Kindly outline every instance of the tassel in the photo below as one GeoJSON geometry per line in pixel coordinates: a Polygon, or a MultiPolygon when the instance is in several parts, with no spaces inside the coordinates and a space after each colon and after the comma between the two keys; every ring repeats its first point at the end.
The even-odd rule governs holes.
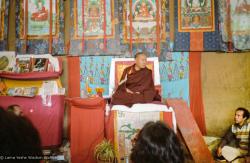
{"type": "Polygon", "coordinates": [[[129,40],[130,44],[130,53],[132,57],[133,48],[132,50],[132,34],[133,30],[132,23],[132,16],[133,18],[132,11],[132,0],[129,0],[129,15],[130,29],[130,42],[129,40]]]}
{"type": "Polygon", "coordinates": [[[25,2],[24,7],[24,39],[25,43],[24,48],[25,53],[27,53],[27,42],[28,28],[28,0],[24,0],[24,4],[25,2]]]}
{"type": "Polygon", "coordinates": [[[83,42],[85,42],[84,39],[84,0],[82,0],[82,32],[83,30],[82,35],[82,54],[84,54],[85,43],[83,42]]]}
{"type": "Polygon", "coordinates": [[[104,35],[103,37],[104,49],[102,50],[106,51],[107,49],[107,43],[106,28],[106,0],[103,0],[104,14],[104,20],[103,27],[104,35]]]}
{"type": "Polygon", "coordinates": [[[50,0],[50,18],[49,33],[49,53],[52,54],[52,29],[53,25],[52,20],[52,11],[53,13],[52,6],[52,0],[50,0]]]}
{"type": "Polygon", "coordinates": [[[233,51],[232,39],[231,26],[231,21],[230,12],[231,14],[230,5],[230,0],[227,0],[226,4],[227,2],[227,8],[226,6],[227,10],[227,16],[226,21],[227,19],[227,24],[226,24],[228,28],[228,51],[231,52],[233,51]]]}
{"type": "Polygon", "coordinates": [[[160,15],[159,12],[160,14],[159,6],[159,2],[160,1],[156,0],[156,34],[157,48],[156,47],[157,52],[157,56],[159,57],[161,52],[160,45],[160,21],[159,23],[160,19],[160,15]]]}

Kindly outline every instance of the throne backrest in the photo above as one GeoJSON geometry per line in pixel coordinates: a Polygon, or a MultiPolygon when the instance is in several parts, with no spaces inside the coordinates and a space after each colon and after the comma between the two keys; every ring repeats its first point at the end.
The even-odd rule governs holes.
{"type": "MultiPolygon", "coordinates": [[[[109,89],[109,95],[111,96],[113,92],[113,91],[117,86],[121,78],[123,72],[125,68],[134,64],[135,63],[135,59],[133,58],[113,58],[111,61],[110,72],[109,89]]],[[[154,81],[154,85],[157,87],[155,88],[159,87],[160,83],[159,65],[159,62],[157,57],[149,57],[151,58],[147,58],[147,68],[151,69],[152,71],[154,81]]]]}

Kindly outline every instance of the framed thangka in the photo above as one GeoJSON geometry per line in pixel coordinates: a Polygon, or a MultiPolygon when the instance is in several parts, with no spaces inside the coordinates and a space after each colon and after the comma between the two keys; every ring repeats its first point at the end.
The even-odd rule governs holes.
{"type": "Polygon", "coordinates": [[[178,31],[181,32],[204,32],[213,31],[215,30],[214,13],[214,0],[178,0],[178,31]]]}
{"type": "Polygon", "coordinates": [[[166,9],[167,1],[165,0],[124,0],[123,9],[123,28],[124,42],[126,43],[130,42],[135,43],[149,43],[156,42],[157,40],[157,36],[160,41],[165,41],[166,39],[166,9]],[[157,27],[159,27],[158,29],[157,31],[157,27]]]}
{"type": "Polygon", "coordinates": [[[115,30],[114,29],[114,4],[113,0],[75,0],[74,3],[74,39],[83,39],[83,35],[85,40],[103,38],[105,34],[107,38],[112,38],[114,35],[115,30]]]}
{"type": "Polygon", "coordinates": [[[222,41],[225,43],[232,43],[233,47],[226,47],[222,45],[221,47],[225,47],[226,48],[221,50],[225,50],[228,51],[235,50],[249,50],[250,48],[250,1],[244,0],[221,0],[217,3],[219,3],[219,12],[220,18],[219,16],[220,24],[220,32],[222,37],[222,41]]]}
{"type": "Polygon", "coordinates": [[[16,12],[17,16],[16,23],[17,28],[16,29],[16,34],[18,39],[17,42],[17,51],[20,53],[43,53],[64,54],[64,21],[63,0],[20,0],[17,6],[16,12]]]}
{"type": "Polygon", "coordinates": [[[9,0],[0,0],[0,51],[8,49],[7,48],[7,41],[8,25],[8,16],[9,4],[9,0]]]}
{"type": "Polygon", "coordinates": [[[98,55],[119,54],[120,49],[120,45],[119,34],[114,31],[118,28],[118,18],[116,17],[118,14],[115,10],[115,8],[118,8],[118,0],[76,0],[74,1],[70,1],[71,11],[71,22],[72,26],[70,28],[70,42],[67,43],[67,50],[69,50],[69,53],[75,55],[98,55]]]}

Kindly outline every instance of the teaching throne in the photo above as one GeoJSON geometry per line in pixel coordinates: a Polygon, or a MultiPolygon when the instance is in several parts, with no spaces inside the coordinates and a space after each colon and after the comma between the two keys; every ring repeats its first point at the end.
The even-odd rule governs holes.
{"type": "MultiPolygon", "coordinates": [[[[118,85],[120,81],[124,69],[134,64],[135,63],[135,59],[133,58],[113,58],[111,61],[110,73],[109,88],[109,96],[111,97],[114,91],[114,90],[118,85]]],[[[159,70],[159,62],[157,57],[150,57],[152,58],[147,58],[147,65],[146,65],[148,69],[152,70],[152,72],[154,83],[155,89],[159,92],[157,93],[161,94],[160,75],[159,70]]]]}
{"type": "MultiPolygon", "coordinates": [[[[155,102],[150,103],[140,104],[135,104],[130,108],[124,105],[113,105],[110,113],[106,118],[105,129],[106,138],[113,142],[118,160],[119,163],[121,159],[124,159],[129,156],[132,147],[131,140],[138,130],[140,130],[143,126],[143,125],[149,121],[156,121],[160,120],[165,122],[172,128],[176,131],[176,125],[175,116],[173,110],[160,102],[159,101],[155,102]]],[[[136,59],[132,58],[113,58],[111,62],[110,74],[109,87],[109,96],[111,97],[121,78],[123,72],[125,68],[134,64],[136,59]]],[[[147,68],[151,69],[153,77],[155,89],[161,94],[160,76],[159,69],[159,62],[157,57],[153,57],[151,58],[147,58],[147,68]]]]}

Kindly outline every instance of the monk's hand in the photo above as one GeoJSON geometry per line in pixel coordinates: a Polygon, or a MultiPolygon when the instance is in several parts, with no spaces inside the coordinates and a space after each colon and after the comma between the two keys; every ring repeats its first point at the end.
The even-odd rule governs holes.
{"type": "Polygon", "coordinates": [[[217,156],[221,156],[222,152],[222,148],[220,147],[218,147],[217,152],[217,156]]]}
{"type": "Polygon", "coordinates": [[[136,94],[140,94],[140,92],[135,92],[136,94]]]}
{"type": "Polygon", "coordinates": [[[135,93],[130,90],[131,89],[126,88],[126,92],[132,94],[133,94],[135,93]]]}

